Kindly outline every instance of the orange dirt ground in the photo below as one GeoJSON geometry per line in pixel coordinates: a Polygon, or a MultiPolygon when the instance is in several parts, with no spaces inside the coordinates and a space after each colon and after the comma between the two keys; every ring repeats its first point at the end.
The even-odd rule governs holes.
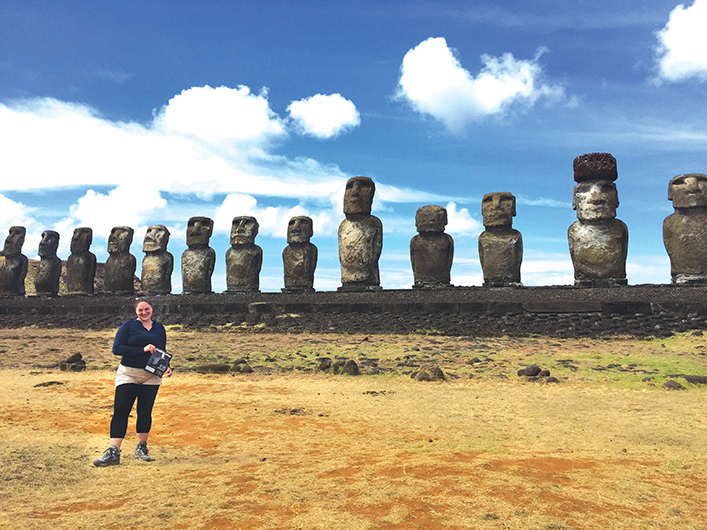
{"type": "MultiPolygon", "coordinates": [[[[0,527],[16,529],[142,528],[187,529],[534,529],[707,529],[707,393],[697,384],[677,393],[655,386],[633,387],[620,381],[599,381],[558,372],[560,385],[525,383],[519,377],[461,376],[464,363],[455,365],[459,376],[442,382],[418,382],[398,372],[353,377],[295,370],[218,375],[179,371],[178,351],[233,351],[233,357],[301,353],[308,339],[324,350],[323,337],[211,333],[170,333],[175,350],[175,375],[165,382],[158,395],[150,444],[153,463],[134,461],[134,416],[125,442],[121,466],[97,468],[90,463],[107,447],[116,360],[110,354],[111,333],[25,329],[0,332],[0,527]],[[61,372],[52,365],[78,350],[89,360],[86,372],[61,372]]],[[[345,351],[351,357],[376,354],[382,366],[389,347],[393,356],[413,348],[461,348],[459,338],[382,336],[369,338],[329,335],[324,337],[327,351],[345,351]]],[[[645,347],[637,341],[533,341],[526,344],[500,339],[486,342],[513,367],[535,360],[554,347],[580,358],[576,352],[601,347],[604,354],[645,347]]],[[[689,346],[694,348],[698,338],[688,338],[689,346]]]]}

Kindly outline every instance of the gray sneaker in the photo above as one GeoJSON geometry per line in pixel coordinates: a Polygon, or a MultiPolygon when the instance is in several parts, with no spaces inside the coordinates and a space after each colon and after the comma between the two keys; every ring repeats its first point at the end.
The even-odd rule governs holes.
{"type": "Polygon", "coordinates": [[[116,447],[112,445],[107,449],[105,450],[103,456],[93,461],[94,466],[103,467],[120,464],[120,459],[121,451],[116,448],[116,447]]]}
{"type": "Polygon", "coordinates": [[[139,460],[146,461],[152,461],[152,458],[149,456],[146,442],[143,441],[138,443],[135,450],[134,457],[139,460]]]}

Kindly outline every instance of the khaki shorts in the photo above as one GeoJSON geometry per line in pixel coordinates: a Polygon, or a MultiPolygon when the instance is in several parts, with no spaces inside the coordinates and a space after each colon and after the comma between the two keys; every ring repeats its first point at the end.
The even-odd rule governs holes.
{"type": "Polygon", "coordinates": [[[163,379],[141,368],[136,368],[130,367],[120,364],[117,370],[115,382],[116,387],[120,385],[130,383],[144,385],[160,385],[163,379]]]}

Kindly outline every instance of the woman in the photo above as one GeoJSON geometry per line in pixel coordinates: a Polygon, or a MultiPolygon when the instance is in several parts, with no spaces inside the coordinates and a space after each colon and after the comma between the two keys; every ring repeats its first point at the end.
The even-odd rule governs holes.
{"type": "MultiPolygon", "coordinates": [[[[138,443],[133,457],[143,461],[151,461],[147,446],[147,441],[152,421],[151,414],[155,399],[162,379],[144,369],[151,354],[157,349],[166,350],[166,333],[163,325],[152,320],[153,306],[148,298],[138,298],[134,304],[137,319],[126,322],[117,331],[112,348],[113,354],[123,357],[116,373],[114,411],[110,427],[110,446],[104,453],[102,457],[95,460],[93,465],[101,467],[120,464],[121,445],[127,430],[129,414],[137,398],[137,424],[136,429],[138,443]]],[[[169,367],[164,375],[171,378],[172,371],[169,367]]]]}

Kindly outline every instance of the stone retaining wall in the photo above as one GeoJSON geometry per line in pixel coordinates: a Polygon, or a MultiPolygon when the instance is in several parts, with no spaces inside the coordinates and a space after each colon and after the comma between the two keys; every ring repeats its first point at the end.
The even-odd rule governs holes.
{"type": "MultiPolygon", "coordinates": [[[[375,292],[322,292],[303,294],[268,293],[157,296],[153,298],[156,318],[168,325],[180,325],[186,328],[202,329],[214,326],[268,332],[414,333],[484,336],[513,335],[539,335],[555,337],[601,336],[626,334],[639,337],[668,335],[675,331],[707,329],[707,286],[642,285],[599,289],[582,289],[571,287],[536,287],[502,288],[462,287],[436,291],[416,290],[386,290],[375,292]]],[[[133,315],[133,297],[64,297],[54,298],[0,298],[0,327],[7,328],[26,326],[87,328],[100,329],[116,327],[133,315]]]]}

